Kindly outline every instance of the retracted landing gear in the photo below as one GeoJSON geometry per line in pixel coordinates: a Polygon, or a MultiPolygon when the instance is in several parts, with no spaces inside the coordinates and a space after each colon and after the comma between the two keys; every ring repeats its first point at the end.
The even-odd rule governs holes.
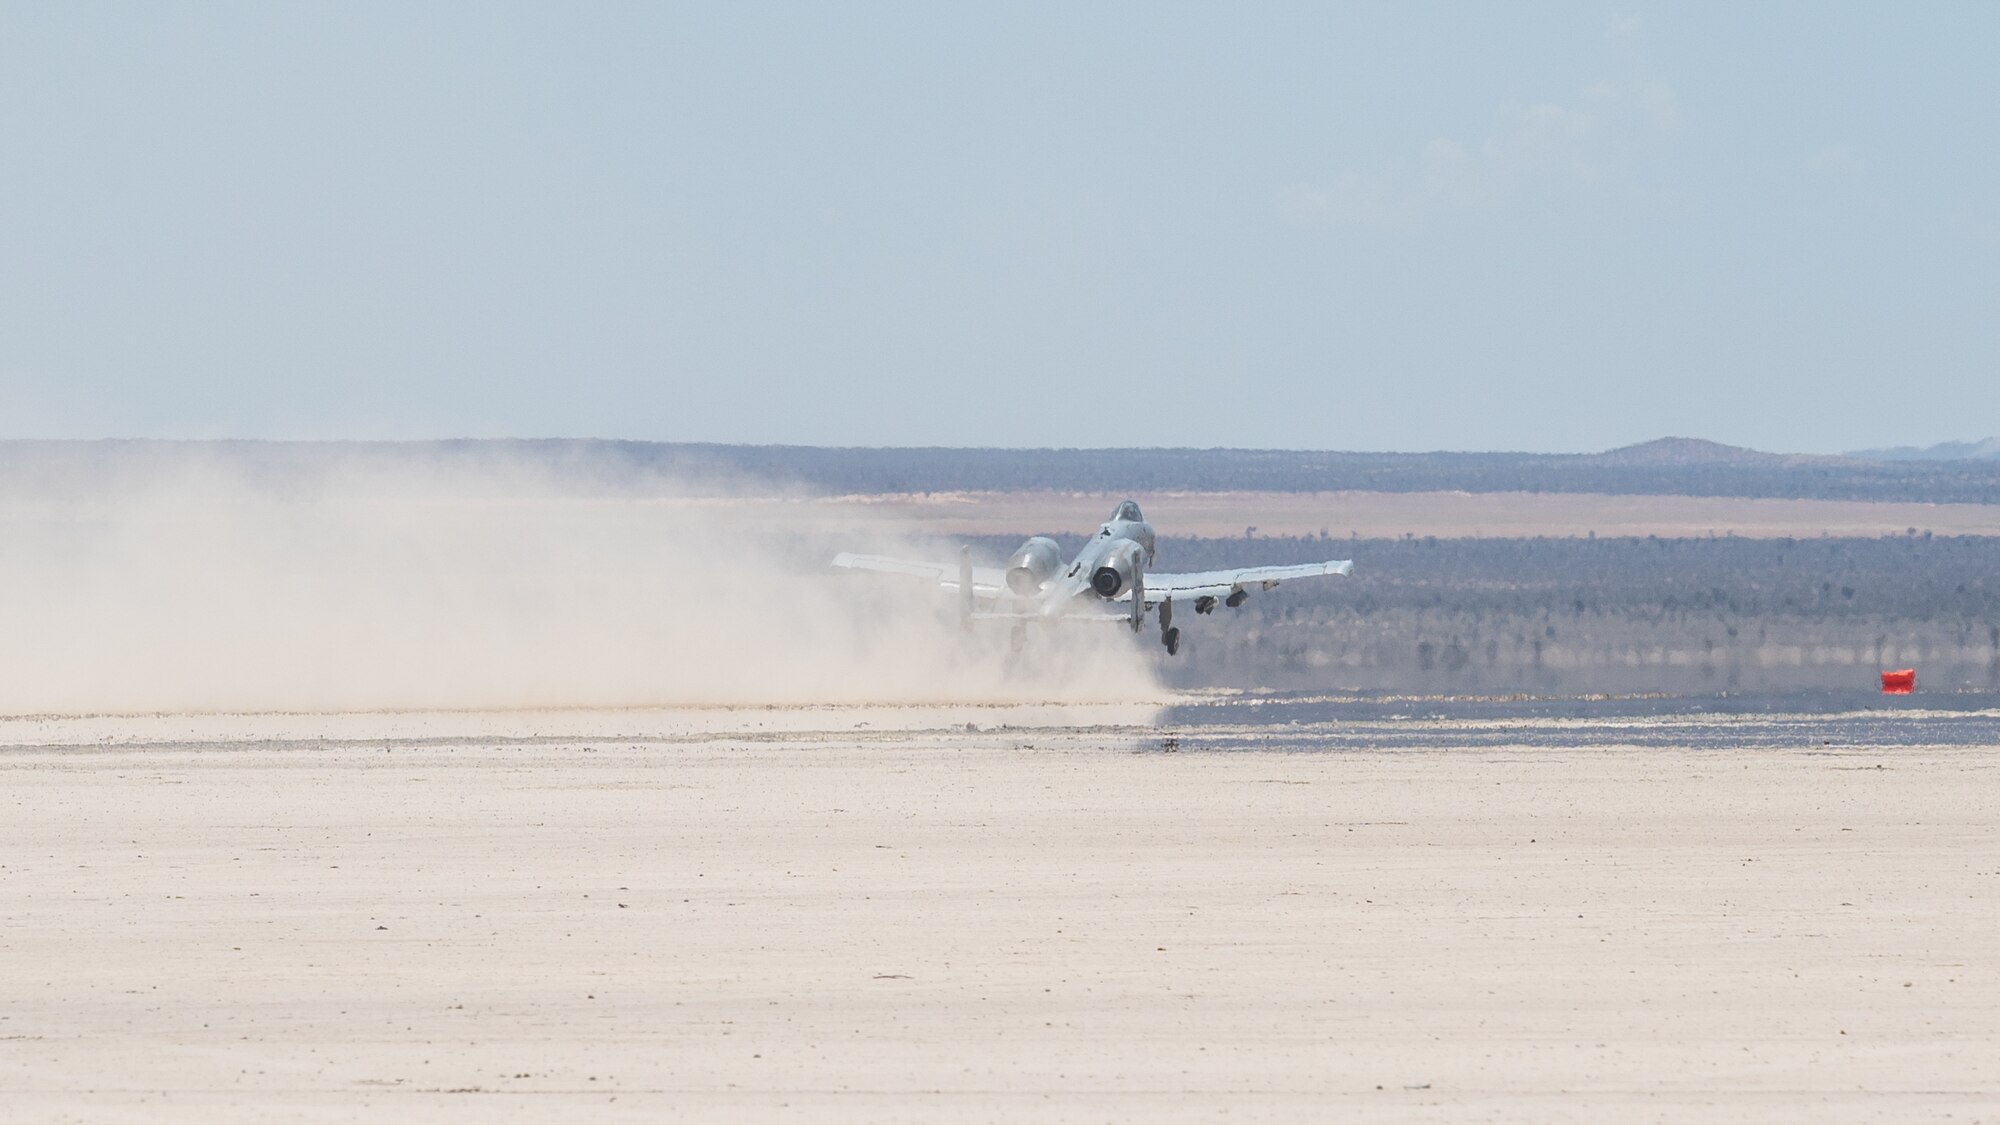
{"type": "Polygon", "coordinates": [[[1210,595],[1203,595],[1196,598],[1194,604],[1195,612],[1199,615],[1207,615],[1213,611],[1217,603],[1217,597],[1210,595]]]}

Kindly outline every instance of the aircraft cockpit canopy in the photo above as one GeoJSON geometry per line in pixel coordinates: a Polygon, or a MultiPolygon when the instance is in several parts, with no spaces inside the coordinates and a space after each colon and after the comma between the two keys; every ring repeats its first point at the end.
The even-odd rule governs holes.
{"type": "Polygon", "coordinates": [[[1113,514],[1113,520],[1139,522],[1143,520],[1140,509],[1136,502],[1128,499],[1120,503],[1113,514]]]}

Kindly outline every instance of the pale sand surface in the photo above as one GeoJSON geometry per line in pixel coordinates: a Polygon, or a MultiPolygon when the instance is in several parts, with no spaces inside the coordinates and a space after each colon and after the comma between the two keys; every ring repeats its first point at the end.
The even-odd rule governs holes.
{"type": "MultiPolygon", "coordinates": [[[[1140,494],[1146,515],[1164,535],[1238,537],[1252,524],[1262,536],[1317,536],[1323,529],[1332,537],[1394,538],[1406,535],[1450,537],[1617,536],[1697,537],[1732,534],[1749,537],[1877,536],[1903,534],[1910,528],[1942,535],[2000,535],[2000,505],[1597,494],[1338,491],[1313,493],[1239,492],[1140,494]]],[[[847,497],[798,504],[822,519],[844,507],[892,513],[912,525],[940,535],[1076,532],[1094,528],[1121,497],[1107,493],[997,492],[847,497]]]]}
{"type": "Polygon", "coordinates": [[[856,711],[795,711],[760,732],[739,712],[18,720],[0,726],[0,1116],[10,1120],[1022,1120],[2000,1120],[2000,771],[1993,748],[1536,748],[1532,721],[1515,747],[1163,753],[1159,731],[1077,727],[1063,714],[899,710],[900,731],[860,728],[856,711]]]}
{"type": "Polygon", "coordinates": [[[986,703],[825,706],[740,706],[493,711],[401,712],[0,716],[0,751],[22,747],[109,746],[266,748],[273,743],[334,746],[346,743],[388,740],[426,745],[629,738],[661,742],[723,737],[756,738],[852,731],[927,731],[966,726],[1119,727],[1149,724],[1169,697],[1163,690],[1159,701],[1106,703],[986,703]]]}

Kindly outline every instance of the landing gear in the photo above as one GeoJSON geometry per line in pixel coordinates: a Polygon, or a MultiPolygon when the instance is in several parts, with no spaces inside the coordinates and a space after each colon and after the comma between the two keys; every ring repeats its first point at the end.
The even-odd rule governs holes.
{"type": "Polygon", "coordinates": [[[1247,598],[1247,591],[1239,589],[1231,593],[1225,600],[1224,604],[1230,608],[1238,608],[1247,598]]]}
{"type": "Polygon", "coordinates": [[[1027,624],[1023,622],[1017,622],[1011,631],[1010,646],[1011,652],[1017,654],[1021,652],[1025,646],[1027,634],[1027,624]]]}
{"type": "Polygon", "coordinates": [[[1170,656],[1177,655],[1180,635],[1180,630],[1172,626],[1173,608],[1171,598],[1167,598],[1159,605],[1159,614],[1162,642],[1170,656]]]}
{"type": "Polygon", "coordinates": [[[1217,597],[1210,595],[1203,595],[1196,598],[1194,604],[1195,612],[1199,615],[1206,615],[1212,612],[1216,605],[1217,597]]]}
{"type": "Polygon", "coordinates": [[[1180,630],[1176,628],[1169,628],[1163,634],[1163,643],[1169,656],[1177,655],[1180,638],[1180,630]]]}

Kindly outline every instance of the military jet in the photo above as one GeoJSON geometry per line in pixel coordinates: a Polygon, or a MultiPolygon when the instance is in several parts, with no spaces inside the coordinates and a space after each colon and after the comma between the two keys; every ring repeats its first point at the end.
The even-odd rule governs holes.
{"type": "Polygon", "coordinates": [[[1015,622],[1014,643],[1020,646],[1029,622],[1092,621],[1128,622],[1135,634],[1143,629],[1147,612],[1157,606],[1161,641],[1170,655],[1178,653],[1180,630],[1173,625],[1174,601],[1191,602],[1196,614],[1209,614],[1219,603],[1231,608],[1240,607],[1252,589],[1270,590],[1284,580],[1351,573],[1349,560],[1186,573],[1148,573],[1155,557],[1155,534],[1135,501],[1123,500],[1090,540],[1065,566],[1059,545],[1050,537],[1030,537],[1000,569],[973,566],[969,547],[962,548],[957,566],[841,552],[833,561],[834,567],[898,574],[926,580],[958,594],[961,618],[967,628],[980,621],[1015,622]],[[1113,612],[1113,603],[1126,603],[1125,611],[1113,612]]]}

